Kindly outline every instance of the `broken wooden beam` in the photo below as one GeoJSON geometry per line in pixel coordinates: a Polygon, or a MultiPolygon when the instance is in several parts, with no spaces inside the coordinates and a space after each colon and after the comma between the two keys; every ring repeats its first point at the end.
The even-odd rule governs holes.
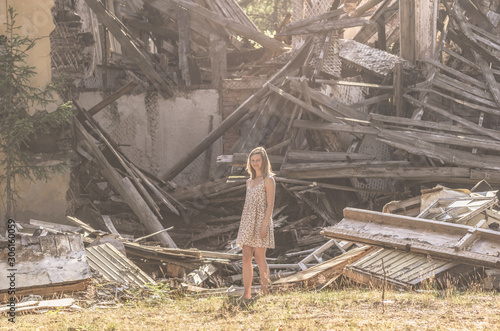
{"type": "Polygon", "coordinates": [[[110,11],[105,7],[101,1],[97,0],[84,0],[96,15],[99,21],[107,27],[120,44],[124,50],[128,52],[128,58],[134,62],[142,71],[157,90],[169,97],[173,95],[173,84],[164,78],[159,74],[160,70],[154,63],[147,53],[141,50],[137,45],[134,37],[129,33],[125,25],[110,11]]]}
{"type": "MultiPolygon", "coordinates": [[[[165,229],[163,227],[142,197],[127,177],[121,178],[114,168],[109,163],[99,149],[94,143],[90,136],[79,121],[75,118],[75,126],[77,134],[80,136],[90,152],[100,165],[102,173],[107,179],[113,187],[127,203],[129,205],[136,215],[149,231],[154,232],[165,229]]],[[[164,232],[157,235],[158,240],[162,243],[170,247],[177,247],[175,243],[168,234],[164,232]]]]}

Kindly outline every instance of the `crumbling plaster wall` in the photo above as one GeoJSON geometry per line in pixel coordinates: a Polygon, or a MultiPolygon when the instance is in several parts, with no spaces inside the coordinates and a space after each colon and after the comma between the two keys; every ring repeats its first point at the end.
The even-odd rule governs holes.
{"type": "MultiPolygon", "coordinates": [[[[15,24],[21,28],[17,31],[21,36],[27,36],[33,39],[37,39],[36,44],[28,53],[28,57],[26,61],[29,65],[34,67],[37,75],[33,77],[30,84],[34,87],[43,88],[51,81],[51,71],[50,40],[49,36],[55,27],[50,9],[54,6],[55,0],[0,0],[0,34],[5,34],[6,24],[8,16],[7,9],[12,5],[17,15],[15,24]]],[[[46,110],[50,112],[57,108],[57,102],[48,106],[46,110]]]]}
{"type": "MultiPolygon", "coordinates": [[[[98,113],[94,117],[120,147],[123,152],[138,166],[163,178],[168,169],[174,165],[204,139],[211,130],[219,125],[221,121],[219,102],[219,93],[215,90],[210,89],[186,92],[178,92],[171,98],[165,99],[155,91],[127,95],[123,96],[114,103],[98,113]]],[[[209,150],[210,155],[203,153],[180,174],[173,181],[180,185],[192,185],[205,181],[215,167],[217,156],[222,153],[222,143],[220,138],[209,150]]],[[[105,96],[103,92],[81,92],[79,102],[85,109],[89,109],[102,100],[105,96]]]]}
{"type": "MultiPolygon", "coordinates": [[[[31,86],[41,88],[47,85],[51,80],[50,35],[54,28],[51,9],[54,5],[54,0],[0,0],[0,34],[5,34],[7,18],[7,7],[12,6],[16,12],[16,26],[22,27],[17,32],[22,36],[27,36],[38,39],[34,48],[29,51],[26,61],[29,65],[34,67],[37,74],[31,81],[31,86]]],[[[49,182],[40,181],[32,182],[25,180],[16,180],[16,186],[20,196],[16,204],[15,215],[17,220],[29,221],[30,218],[56,222],[65,222],[66,204],[66,193],[69,187],[70,175],[68,171],[62,174],[54,175],[49,182]]],[[[0,219],[5,219],[5,204],[0,203],[0,219]]],[[[0,185],[0,201],[5,202],[4,185],[0,185]]],[[[56,109],[58,102],[50,105],[45,109],[50,112],[56,109]]]]}

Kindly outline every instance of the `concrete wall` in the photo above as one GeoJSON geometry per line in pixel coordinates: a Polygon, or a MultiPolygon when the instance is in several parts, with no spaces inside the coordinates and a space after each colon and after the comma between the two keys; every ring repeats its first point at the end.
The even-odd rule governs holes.
{"type": "MultiPolygon", "coordinates": [[[[5,34],[8,14],[6,9],[11,5],[15,10],[17,15],[16,19],[16,26],[22,27],[16,32],[22,36],[28,36],[33,39],[40,38],[33,49],[29,51],[26,61],[29,65],[34,67],[37,74],[32,80],[30,85],[41,89],[51,81],[50,34],[54,28],[51,9],[54,5],[54,0],[0,0],[0,34],[5,34]]],[[[31,218],[48,221],[64,222],[67,204],[66,195],[69,185],[69,171],[68,173],[56,175],[47,183],[42,181],[32,182],[24,180],[16,180],[16,186],[20,195],[15,210],[15,218],[20,221],[27,221],[31,218]]],[[[0,220],[5,219],[5,205],[4,182],[0,187],[0,220]]],[[[56,109],[57,103],[45,108],[49,112],[56,109]]]]}
{"type": "MultiPolygon", "coordinates": [[[[94,117],[109,134],[116,143],[121,145],[121,149],[136,165],[157,175],[163,177],[171,167],[203,140],[209,132],[220,124],[221,118],[219,110],[219,93],[215,90],[198,90],[189,92],[177,92],[174,97],[167,99],[162,98],[157,92],[151,92],[123,96],[114,103],[94,116],[94,117]]],[[[212,145],[210,156],[205,153],[201,155],[184,171],[172,181],[182,186],[191,185],[205,181],[211,170],[215,167],[217,156],[222,153],[222,143],[220,139],[212,145]]],[[[85,92],[80,94],[79,101],[82,107],[89,109],[106,97],[102,92],[85,92]]]]}

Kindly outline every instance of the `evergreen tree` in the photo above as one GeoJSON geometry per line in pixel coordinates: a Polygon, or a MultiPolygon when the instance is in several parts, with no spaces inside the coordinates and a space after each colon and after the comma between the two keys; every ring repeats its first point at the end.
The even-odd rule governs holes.
{"type": "Polygon", "coordinates": [[[51,174],[64,171],[67,165],[61,163],[49,166],[36,164],[35,155],[26,148],[29,139],[45,129],[69,122],[71,114],[71,107],[69,103],[64,104],[55,111],[49,114],[45,113],[41,116],[32,117],[29,113],[30,108],[43,108],[54,101],[53,96],[55,85],[51,83],[47,87],[42,89],[30,86],[30,81],[36,74],[35,68],[27,64],[28,51],[35,47],[36,40],[18,34],[19,27],[15,25],[15,19],[17,15],[12,7],[8,8],[5,36],[0,36],[0,184],[5,185],[5,191],[2,195],[2,200],[6,214],[5,220],[0,220],[0,234],[5,235],[7,219],[13,217],[15,202],[19,197],[15,184],[16,179],[24,178],[32,181],[43,179],[48,180],[51,174]]]}

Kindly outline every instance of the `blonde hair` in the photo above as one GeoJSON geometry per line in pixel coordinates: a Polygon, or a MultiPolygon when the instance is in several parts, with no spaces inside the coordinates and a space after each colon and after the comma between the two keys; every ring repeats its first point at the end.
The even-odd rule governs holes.
{"type": "Polygon", "coordinates": [[[248,157],[247,162],[246,170],[250,175],[253,180],[256,176],[256,172],[251,165],[251,157],[258,154],[262,156],[262,168],[264,179],[268,176],[273,176],[274,174],[272,171],[270,162],[266,150],[262,147],[257,147],[251,151],[248,157]]]}

